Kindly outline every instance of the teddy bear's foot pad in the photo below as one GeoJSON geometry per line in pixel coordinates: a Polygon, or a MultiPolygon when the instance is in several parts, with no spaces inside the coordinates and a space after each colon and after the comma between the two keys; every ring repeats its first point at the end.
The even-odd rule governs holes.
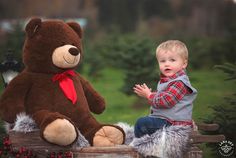
{"type": "Polygon", "coordinates": [[[47,126],[43,132],[43,135],[46,140],[51,143],[64,146],[72,144],[75,140],[77,136],[76,130],[75,128],[68,120],[64,119],[57,119],[51,123],[47,126]]]}
{"type": "Polygon", "coordinates": [[[122,139],[124,139],[123,134],[120,130],[112,126],[103,126],[99,131],[95,133],[95,135],[93,139],[93,146],[113,146],[122,144],[124,140],[122,139]]]}

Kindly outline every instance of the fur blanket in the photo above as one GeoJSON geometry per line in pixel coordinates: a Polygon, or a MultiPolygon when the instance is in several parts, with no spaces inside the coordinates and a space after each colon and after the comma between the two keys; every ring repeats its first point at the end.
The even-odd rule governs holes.
{"type": "Polygon", "coordinates": [[[190,126],[174,126],[164,127],[164,128],[157,131],[151,135],[146,135],[140,138],[135,138],[134,136],[133,127],[130,126],[124,123],[118,123],[117,125],[123,128],[125,131],[127,137],[126,140],[127,145],[129,145],[133,147],[140,153],[146,157],[152,157],[152,156],[156,157],[167,158],[182,158],[184,153],[187,151],[188,144],[189,140],[189,136],[191,131],[192,130],[190,126]]]}
{"type": "MultiPolygon", "coordinates": [[[[188,126],[169,126],[157,131],[151,135],[146,135],[140,138],[135,138],[134,135],[134,130],[133,126],[128,125],[130,124],[120,122],[122,123],[117,123],[116,125],[120,126],[125,132],[126,133],[126,137],[125,144],[133,147],[140,153],[144,156],[147,157],[152,156],[150,157],[172,158],[179,158],[183,157],[183,154],[187,149],[189,139],[189,135],[192,129],[188,126]]],[[[7,124],[6,127],[7,131],[10,128],[15,131],[27,133],[33,131],[38,130],[37,126],[32,118],[24,114],[19,114],[21,115],[18,115],[14,125],[11,125],[7,124]]],[[[79,133],[78,131],[79,135],[76,145],[78,147],[87,147],[91,145],[88,142],[80,132],[79,133]]]]}

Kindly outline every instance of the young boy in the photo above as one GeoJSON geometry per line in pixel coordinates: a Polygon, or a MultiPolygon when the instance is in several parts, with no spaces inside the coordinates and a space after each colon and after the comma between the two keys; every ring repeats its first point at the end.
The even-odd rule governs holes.
{"type": "Polygon", "coordinates": [[[156,52],[156,56],[161,74],[159,83],[158,83],[156,92],[152,92],[151,90],[145,83],[141,85],[136,84],[133,89],[136,94],[147,99],[151,105],[151,112],[149,116],[139,118],[136,122],[134,132],[136,137],[141,137],[144,135],[153,133],[157,130],[165,126],[176,125],[187,125],[192,126],[192,114],[193,102],[197,95],[197,90],[191,86],[189,79],[185,71],[188,61],[188,51],[184,43],[180,41],[176,40],[169,40],[162,43],[157,47],[156,52]]]}

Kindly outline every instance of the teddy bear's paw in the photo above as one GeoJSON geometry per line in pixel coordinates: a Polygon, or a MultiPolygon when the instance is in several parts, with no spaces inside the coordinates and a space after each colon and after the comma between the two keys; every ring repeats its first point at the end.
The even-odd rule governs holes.
{"type": "Polygon", "coordinates": [[[122,144],[124,140],[123,140],[124,138],[123,133],[118,129],[112,126],[103,126],[100,130],[96,132],[94,137],[93,140],[93,146],[113,146],[122,144]]]}
{"type": "Polygon", "coordinates": [[[49,142],[60,145],[64,146],[72,144],[75,140],[77,136],[76,130],[75,128],[68,120],[64,119],[57,119],[51,123],[47,126],[46,127],[44,131],[43,130],[43,135],[45,139],[49,142]]]}

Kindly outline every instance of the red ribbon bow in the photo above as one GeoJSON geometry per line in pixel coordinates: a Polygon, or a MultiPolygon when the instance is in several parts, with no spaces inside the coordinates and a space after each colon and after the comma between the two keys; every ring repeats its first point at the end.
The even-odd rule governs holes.
{"type": "Polygon", "coordinates": [[[68,99],[72,101],[73,104],[75,104],[77,100],[77,96],[74,85],[73,81],[70,77],[76,76],[76,73],[72,70],[68,70],[64,72],[59,74],[54,75],[52,79],[53,82],[59,81],[59,85],[64,94],[68,99]]]}

